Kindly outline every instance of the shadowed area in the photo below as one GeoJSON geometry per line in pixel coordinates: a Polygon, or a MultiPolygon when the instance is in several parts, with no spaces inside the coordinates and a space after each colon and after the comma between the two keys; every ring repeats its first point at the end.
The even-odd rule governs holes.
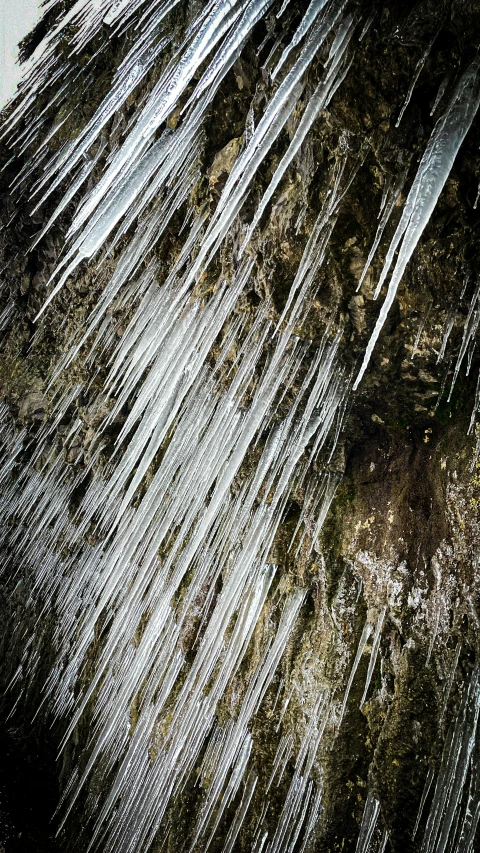
{"type": "Polygon", "coordinates": [[[58,799],[58,787],[52,757],[31,738],[27,742],[18,729],[2,727],[0,733],[0,853],[55,853],[59,848],[54,837],[54,826],[50,819],[56,807],[58,799]]]}

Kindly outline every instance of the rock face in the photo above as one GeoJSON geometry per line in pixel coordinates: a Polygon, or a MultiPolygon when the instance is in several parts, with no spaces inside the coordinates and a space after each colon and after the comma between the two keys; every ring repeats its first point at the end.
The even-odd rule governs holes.
{"type": "Polygon", "coordinates": [[[479,2],[390,2],[119,3],[55,3],[23,46],[29,76],[17,101],[5,111],[2,146],[0,360],[2,434],[1,721],[27,754],[40,755],[39,766],[60,750],[56,774],[62,803],[57,841],[40,832],[37,850],[200,851],[274,853],[412,851],[470,853],[480,847],[479,474],[478,242],[479,2]],[[375,294],[400,218],[413,207],[392,271],[434,193],[440,198],[425,219],[358,388],[352,390],[390,284],[375,294]]]}

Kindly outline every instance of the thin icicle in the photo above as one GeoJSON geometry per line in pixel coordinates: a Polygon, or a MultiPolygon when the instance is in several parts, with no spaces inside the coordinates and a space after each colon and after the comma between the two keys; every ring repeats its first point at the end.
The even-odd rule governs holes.
{"type": "Polygon", "coordinates": [[[380,812],[380,803],[369,790],[366,800],[358,839],[356,847],[356,853],[368,853],[373,834],[375,830],[380,812]]]}
{"type": "Polygon", "coordinates": [[[429,768],[423,788],[418,811],[412,835],[412,839],[416,836],[423,813],[425,804],[431,789],[435,776],[435,774],[432,768],[429,768]]]}
{"type": "MultiPolygon", "coordinates": [[[[382,201],[382,205],[380,213],[381,216],[375,237],[357,287],[357,291],[360,289],[370,267],[392,213],[397,203],[404,186],[405,181],[408,173],[408,166],[403,170],[401,170],[397,178],[387,185],[382,201]]],[[[378,297],[378,287],[374,297],[378,297]]]]}
{"type": "Polygon", "coordinates": [[[437,365],[443,360],[445,354],[447,343],[454,325],[456,317],[456,310],[452,309],[448,314],[444,329],[441,347],[437,359],[437,365]]]}
{"type": "Polygon", "coordinates": [[[410,102],[413,91],[433,45],[436,35],[427,45],[419,59],[415,68],[414,74],[407,93],[406,97],[395,125],[397,129],[410,102]]]}
{"type": "Polygon", "coordinates": [[[383,607],[379,614],[373,638],[372,647],[367,673],[364,691],[360,703],[360,709],[365,702],[371,680],[375,667],[381,640],[381,635],[386,612],[386,607],[383,607]]]}
{"type": "Polygon", "coordinates": [[[343,701],[340,709],[338,726],[340,726],[342,722],[347,704],[350,692],[357,669],[369,638],[372,632],[372,625],[367,621],[364,627],[359,641],[354,660],[352,665],[344,695],[343,701]]]}
{"type": "Polygon", "coordinates": [[[465,322],[462,341],[455,365],[450,391],[448,397],[448,401],[450,401],[458,375],[461,366],[468,348],[474,337],[480,324],[480,304],[479,300],[480,294],[480,281],[476,287],[471,301],[466,321],[465,322]]]}
{"type": "Polygon", "coordinates": [[[480,667],[477,663],[472,673],[469,684],[465,685],[463,699],[455,725],[447,737],[443,752],[441,765],[422,843],[421,853],[445,853],[452,839],[451,834],[455,819],[462,800],[463,791],[475,742],[480,708],[480,667]]]}

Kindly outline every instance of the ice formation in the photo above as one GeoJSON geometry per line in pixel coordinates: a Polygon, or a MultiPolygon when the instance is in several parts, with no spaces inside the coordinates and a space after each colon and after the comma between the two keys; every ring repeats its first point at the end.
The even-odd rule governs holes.
{"type": "MultiPolygon", "coordinates": [[[[4,133],[15,150],[29,153],[12,191],[21,193],[29,175],[39,175],[31,193],[37,208],[50,198],[60,199],[35,242],[46,236],[73,199],[77,207],[41,315],[81,264],[92,257],[108,272],[96,305],[51,376],[52,411],[34,438],[11,433],[3,409],[2,522],[9,558],[33,570],[44,613],[55,607],[54,641],[59,654],[44,689],[44,701],[65,725],[64,746],[85,714],[92,715],[88,760],[69,780],[60,811],[64,822],[100,763],[110,791],[101,804],[86,799],[94,821],[91,848],[128,853],[143,850],[165,829],[169,808],[197,766],[201,795],[191,848],[207,850],[225,813],[236,804],[223,851],[231,853],[259,782],[252,761],[252,722],[274,680],[305,599],[303,586],[283,590],[270,554],[292,490],[306,495],[290,548],[313,551],[341,475],[331,465],[352,391],[351,377],[342,366],[342,325],[333,317],[318,343],[298,338],[298,328],[315,298],[319,271],[327,264],[329,241],[362,158],[347,151],[325,176],[324,201],[305,246],[282,314],[276,321],[268,296],[252,318],[236,308],[255,284],[255,233],[312,128],[348,76],[351,61],[369,23],[344,0],[311,0],[289,42],[272,54],[265,71],[276,84],[256,126],[251,121],[212,214],[191,204],[205,141],[203,123],[223,80],[237,61],[255,25],[273,11],[281,24],[292,6],[272,0],[209,0],[189,22],[180,40],[169,31],[169,15],[181,0],[77,0],[45,37],[28,62],[20,98],[6,120],[4,133]],[[62,125],[44,131],[45,113],[36,108],[46,90],[60,106],[68,88],[87,98],[90,80],[56,48],[67,32],[70,55],[78,55],[105,30],[130,33],[130,46],[97,110],[77,136],[50,154],[48,140],[62,125]],[[71,466],[55,453],[55,434],[83,386],[59,389],[70,364],[83,357],[90,369],[105,355],[108,366],[98,398],[98,428],[82,467],[71,466]],[[292,121],[291,139],[250,219],[236,236],[235,273],[219,278],[204,305],[192,295],[233,232],[263,161],[292,121]],[[249,644],[267,612],[272,626],[261,636],[254,670],[232,717],[220,724],[216,712],[242,665],[249,644]],[[110,148],[103,134],[108,122],[121,118],[126,101],[159,62],[164,69],[110,148]],[[182,250],[165,275],[152,249],[180,211],[184,214],[182,250]],[[78,691],[100,624],[109,622],[89,681],[78,691]],[[113,334],[108,315],[114,305],[128,308],[129,322],[120,339],[113,334]],[[108,431],[127,409],[111,455],[103,453],[108,431]],[[195,624],[194,656],[187,660],[183,638],[195,624]],[[323,72],[312,92],[307,73],[321,58],[323,72]],[[82,494],[73,518],[64,511],[74,493],[82,494]],[[16,459],[27,449],[31,459],[15,477],[16,459]],[[100,181],[89,180],[100,162],[104,164],[100,181]]],[[[370,654],[360,705],[368,700],[386,618],[386,607],[367,618],[340,695],[320,694],[297,741],[281,733],[266,796],[281,780],[288,762],[294,767],[274,833],[260,821],[251,840],[254,853],[304,853],[323,806],[316,756],[326,728],[341,728],[364,654],[370,654]]],[[[359,387],[406,267],[429,220],[480,102],[480,59],[460,74],[419,162],[375,292],[378,297],[393,265],[387,292],[352,390],[359,387]]],[[[480,680],[476,666],[445,749],[421,849],[426,853],[446,851],[460,803],[465,802],[457,850],[471,851],[479,817],[478,746],[474,748],[480,680]]],[[[361,287],[410,175],[410,162],[385,187],[377,233],[359,283],[361,287]]],[[[356,850],[365,853],[381,818],[379,801],[369,792],[356,850]]],[[[466,324],[454,381],[480,320],[477,287],[466,324]]],[[[36,667],[32,639],[24,636],[24,659],[14,679],[25,691],[36,667]]],[[[78,417],[63,440],[73,451],[83,422],[78,417]]],[[[398,120],[402,118],[429,51],[422,55],[398,120]]],[[[280,721],[289,704],[280,686],[277,698],[280,721]]],[[[2,327],[14,309],[8,304],[0,317],[2,327]]],[[[35,628],[37,646],[43,631],[41,616],[35,628]]],[[[444,355],[451,327],[447,328],[439,359],[444,355]]],[[[433,105],[440,105],[448,80],[433,105]]],[[[380,850],[388,843],[382,827],[380,850]]],[[[63,5],[49,0],[46,11],[63,5]]]]}

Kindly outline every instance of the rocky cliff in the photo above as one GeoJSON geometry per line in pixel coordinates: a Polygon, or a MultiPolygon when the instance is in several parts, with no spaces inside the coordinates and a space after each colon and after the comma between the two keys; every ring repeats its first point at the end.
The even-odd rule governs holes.
{"type": "Polygon", "coordinates": [[[273,853],[412,851],[466,853],[478,849],[480,808],[479,505],[480,497],[478,216],[480,63],[480,3],[455,0],[396,2],[124,2],[47,3],[44,18],[22,47],[27,70],[22,92],[3,114],[1,194],[2,575],[2,728],[20,765],[30,754],[48,781],[45,812],[58,793],[57,834],[6,818],[4,850],[201,851],[273,853]]]}

